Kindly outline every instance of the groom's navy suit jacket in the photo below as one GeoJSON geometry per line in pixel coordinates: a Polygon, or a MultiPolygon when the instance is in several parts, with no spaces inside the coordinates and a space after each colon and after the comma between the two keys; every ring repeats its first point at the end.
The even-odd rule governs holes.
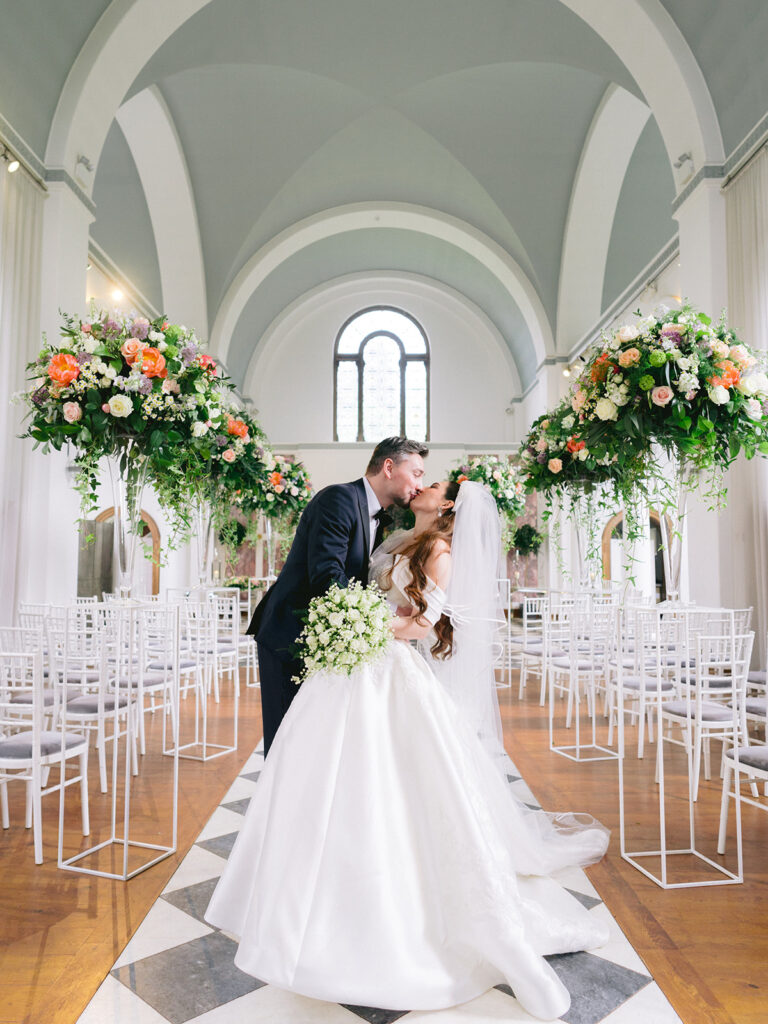
{"type": "Polygon", "coordinates": [[[292,546],[278,578],[256,608],[247,632],[285,661],[291,660],[290,649],[304,625],[299,617],[307,608],[311,599],[323,593],[335,582],[345,587],[351,578],[367,583],[370,536],[370,521],[366,491],[362,478],[351,483],[332,485],[318,492],[305,509],[300,519],[292,546]]]}

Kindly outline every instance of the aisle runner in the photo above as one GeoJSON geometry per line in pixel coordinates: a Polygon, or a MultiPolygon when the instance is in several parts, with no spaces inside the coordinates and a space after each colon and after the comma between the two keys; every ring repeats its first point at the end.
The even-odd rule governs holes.
{"type": "MultiPolygon", "coordinates": [[[[464,1006],[440,1011],[393,1011],[320,1002],[287,993],[240,972],[233,964],[237,944],[228,935],[207,925],[202,918],[237,834],[263,764],[262,754],[254,753],[238,777],[79,1020],[78,1024],[287,1024],[390,1024],[395,1021],[412,1024],[486,1024],[535,1022],[522,1008],[507,986],[500,986],[464,1006]]],[[[555,876],[588,908],[610,924],[611,941],[597,953],[579,953],[547,957],[571,993],[572,1005],[564,1020],[568,1024],[679,1024],[679,1019],[587,879],[583,870],[569,869],[555,876]]],[[[535,799],[522,779],[510,777],[519,798],[534,806],[535,799]]]]}

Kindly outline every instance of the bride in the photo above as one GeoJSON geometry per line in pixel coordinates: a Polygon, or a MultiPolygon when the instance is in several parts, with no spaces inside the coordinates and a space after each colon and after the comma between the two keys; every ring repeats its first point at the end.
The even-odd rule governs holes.
{"type": "Polygon", "coordinates": [[[232,853],[206,913],[207,922],[241,938],[235,965],[262,981],[316,999],[397,1010],[438,1009],[466,1002],[506,981],[528,1013],[552,1021],[567,1012],[571,997],[544,956],[595,948],[608,940],[606,929],[548,875],[564,865],[593,863],[604,854],[608,835],[595,821],[578,829],[574,821],[527,810],[512,795],[503,770],[507,762],[501,743],[491,650],[496,622],[495,582],[500,546],[499,521],[493,500],[478,483],[434,484],[411,502],[417,523],[413,533],[397,535],[375,559],[372,569],[397,615],[392,628],[398,640],[417,639],[428,645],[430,664],[408,643],[392,643],[381,658],[346,675],[322,672],[305,680],[277,734],[232,853]]]}

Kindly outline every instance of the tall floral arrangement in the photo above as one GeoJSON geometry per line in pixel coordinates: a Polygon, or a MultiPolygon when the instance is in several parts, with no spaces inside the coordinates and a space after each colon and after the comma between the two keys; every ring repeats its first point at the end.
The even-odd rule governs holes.
{"type": "Polygon", "coordinates": [[[160,463],[176,449],[194,442],[199,421],[205,421],[218,406],[227,383],[219,378],[214,360],[204,353],[193,331],[160,318],[131,317],[95,312],[86,320],[64,315],[59,342],[45,340],[37,358],[28,365],[29,388],[21,395],[29,414],[26,434],[45,450],[61,450],[67,442],[73,447],[78,486],[84,515],[96,507],[99,462],[106,456],[121,459],[125,470],[160,463]]]}
{"type": "Polygon", "coordinates": [[[622,448],[642,457],[649,468],[660,450],[677,462],[684,461],[696,475],[727,467],[742,450],[747,458],[768,453],[768,377],[765,372],[765,358],[739,340],[723,319],[714,325],[709,317],[687,305],[679,310],[660,309],[655,314],[624,326],[602,338],[589,354],[586,367],[574,386],[571,404],[578,418],[575,435],[595,461],[620,453],[622,448]]]}

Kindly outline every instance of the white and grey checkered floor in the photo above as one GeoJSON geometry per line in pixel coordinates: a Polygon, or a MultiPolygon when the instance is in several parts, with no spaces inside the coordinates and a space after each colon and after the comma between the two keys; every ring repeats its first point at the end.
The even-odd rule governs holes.
{"type": "MultiPolygon", "coordinates": [[[[253,754],[153,907],[80,1018],[79,1024],[304,1024],[388,1024],[398,1020],[406,1024],[491,1024],[495,1022],[534,1022],[504,985],[461,1007],[431,1012],[401,1012],[320,1002],[290,994],[245,975],[234,966],[235,941],[202,921],[204,912],[236,837],[263,763],[262,754],[253,754]]],[[[597,953],[577,953],[548,958],[570,991],[573,1004],[563,1020],[571,1024],[673,1024],[678,1018],[581,869],[560,872],[559,880],[591,910],[611,924],[611,942],[597,953]]],[[[520,798],[533,806],[536,800],[522,779],[510,777],[520,798]]]]}

